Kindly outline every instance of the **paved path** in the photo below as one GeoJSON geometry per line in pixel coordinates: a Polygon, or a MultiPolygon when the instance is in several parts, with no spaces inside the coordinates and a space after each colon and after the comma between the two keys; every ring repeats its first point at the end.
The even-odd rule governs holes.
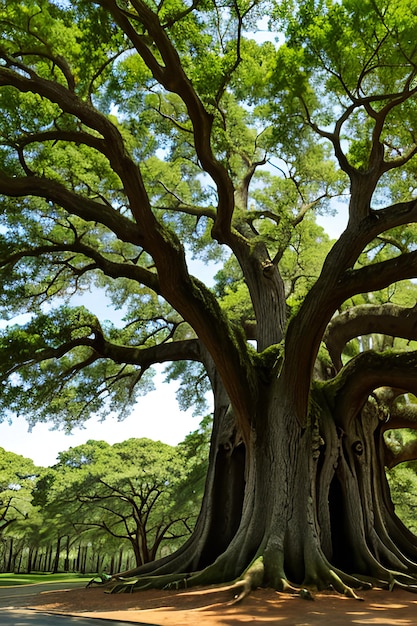
{"type": "MultiPolygon", "coordinates": [[[[62,590],[85,586],[85,583],[51,583],[47,584],[23,585],[12,587],[0,587],[0,622],[1,626],[119,626],[132,622],[107,620],[93,618],[75,617],[46,613],[31,609],[20,608],[22,604],[27,605],[29,599],[42,592],[53,590],[62,590]]],[[[158,626],[149,624],[140,624],[136,623],[135,626],[158,626]]]]}
{"type": "MultiPolygon", "coordinates": [[[[1,626],[122,626],[123,622],[109,620],[93,619],[78,617],[73,617],[62,615],[48,614],[33,610],[27,609],[2,609],[0,620],[1,626]]],[[[144,626],[152,626],[148,624],[144,626]]],[[[141,626],[137,624],[134,626],[141,626]]]]}
{"type": "Polygon", "coordinates": [[[60,583],[46,583],[26,585],[19,585],[11,587],[0,587],[0,608],[19,607],[24,603],[26,605],[29,599],[45,591],[70,589],[85,586],[85,582],[65,583],[60,583]]]}

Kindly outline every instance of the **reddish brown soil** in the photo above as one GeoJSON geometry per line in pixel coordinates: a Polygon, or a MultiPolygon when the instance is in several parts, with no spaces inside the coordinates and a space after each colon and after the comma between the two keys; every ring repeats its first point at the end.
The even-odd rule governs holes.
{"type": "Polygon", "coordinates": [[[30,607],[51,612],[97,617],[163,626],[235,626],[245,624],[268,626],[273,624],[290,626],[307,626],[319,624],[325,626],[372,625],[417,626],[417,596],[409,592],[372,590],[362,593],[363,602],[330,593],[316,593],[314,601],[307,601],[295,596],[280,594],[272,590],[260,589],[254,592],[240,604],[230,605],[230,594],[217,588],[182,591],[148,591],[115,595],[106,594],[101,587],[54,592],[43,592],[30,602],[30,607]]]}

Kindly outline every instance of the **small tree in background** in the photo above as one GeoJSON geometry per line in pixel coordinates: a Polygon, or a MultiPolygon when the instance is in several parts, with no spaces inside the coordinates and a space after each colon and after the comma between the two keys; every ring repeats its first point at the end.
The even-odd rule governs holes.
{"type": "Polygon", "coordinates": [[[109,535],[115,539],[120,549],[124,547],[134,553],[137,566],[153,561],[161,551],[162,546],[173,543],[177,546],[190,535],[198,510],[198,503],[183,500],[181,508],[176,499],[180,485],[184,486],[187,480],[186,467],[183,458],[174,447],[147,439],[130,439],[112,446],[103,441],[91,441],[59,454],[59,463],[46,473],[38,488],[46,497],[43,512],[65,526],[71,525],[84,544],[94,542],[94,536],[109,535]]]}

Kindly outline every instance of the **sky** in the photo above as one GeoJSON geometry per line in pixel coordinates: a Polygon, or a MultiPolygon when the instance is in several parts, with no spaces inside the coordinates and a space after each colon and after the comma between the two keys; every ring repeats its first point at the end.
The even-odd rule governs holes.
{"type": "Polygon", "coordinates": [[[162,367],[154,379],[156,390],[140,398],[131,416],[119,422],[116,417],[109,417],[103,423],[92,417],[85,425],[84,429],[76,428],[70,435],[58,430],[51,430],[49,424],[37,424],[30,433],[24,417],[14,418],[11,425],[6,422],[0,423],[0,446],[7,450],[32,459],[37,465],[44,466],[55,465],[58,453],[84,443],[89,439],[104,440],[111,444],[131,438],[140,438],[145,437],[173,445],[183,441],[186,435],[199,427],[199,417],[193,417],[191,410],[184,412],[180,411],[175,397],[176,383],[163,383],[162,367]]]}
{"type": "MultiPolygon", "coordinates": [[[[37,465],[46,467],[56,464],[58,453],[84,443],[89,439],[106,441],[111,444],[131,438],[140,438],[145,437],[173,445],[183,441],[186,435],[198,428],[200,419],[198,416],[193,417],[192,410],[184,412],[179,409],[175,395],[178,383],[172,382],[168,384],[164,382],[163,366],[155,368],[157,372],[154,381],[156,389],[145,396],[140,397],[131,415],[120,423],[116,417],[109,417],[103,422],[93,418],[87,421],[83,429],[77,428],[69,435],[59,430],[52,430],[48,424],[37,424],[30,433],[25,417],[14,417],[11,424],[4,422],[0,423],[0,447],[33,460],[37,465]]],[[[338,237],[346,223],[346,205],[341,208],[333,218],[326,216],[317,219],[332,238],[338,237]]],[[[207,284],[213,276],[213,269],[208,268],[199,261],[192,261],[190,270],[207,284]]],[[[85,294],[78,302],[88,307],[94,302],[95,306],[103,306],[95,295],[85,294]]],[[[110,309],[107,319],[113,318],[110,309]]],[[[0,319],[0,328],[5,325],[0,319]]],[[[90,308],[94,313],[94,305],[90,308]]]]}

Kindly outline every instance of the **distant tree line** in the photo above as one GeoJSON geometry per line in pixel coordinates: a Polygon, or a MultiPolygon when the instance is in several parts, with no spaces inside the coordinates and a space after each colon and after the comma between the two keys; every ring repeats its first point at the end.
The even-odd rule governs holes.
{"type": "Polygon", "coordinates": [[[72,571],[81,573],[122,571],[141,565],[172,552],[185,542],[193,530],[202,498],[207,467],[207,452],[211,430],[210,418],[205,418],[197,430],[186,437],[184,441],[175,447],[147,439],[132,439],[111,445],[103,441],[90,441],[59,454],[57,465],[48,468],[38,467],[31,460],[0,448],[0,572],[47,572],[72,571]]]}

